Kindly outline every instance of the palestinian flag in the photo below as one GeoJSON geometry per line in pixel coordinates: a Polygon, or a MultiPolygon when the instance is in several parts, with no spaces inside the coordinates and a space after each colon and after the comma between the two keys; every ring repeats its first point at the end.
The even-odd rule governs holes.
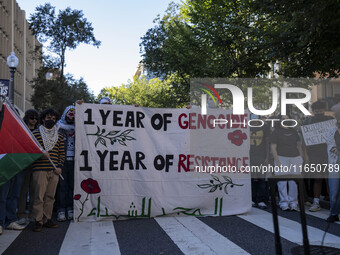
{"type": "Polygon", "coordinates": [[[10,106],[4,103],[2,106],[0,114],[0,186],[4,184],[18,173],[43,155],[42,149],[36,141],[25,124],[23,122],[16,114],[10,106]]]}

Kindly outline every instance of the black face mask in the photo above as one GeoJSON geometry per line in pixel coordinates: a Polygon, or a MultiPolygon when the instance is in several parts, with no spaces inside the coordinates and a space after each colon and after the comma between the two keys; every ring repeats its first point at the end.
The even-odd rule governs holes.
{"type": "Polygon", "coordinates": [[[56,123],[52,120],[45,120],[44,126],[48,129],[52,129],[55,124],[56,123]]]}

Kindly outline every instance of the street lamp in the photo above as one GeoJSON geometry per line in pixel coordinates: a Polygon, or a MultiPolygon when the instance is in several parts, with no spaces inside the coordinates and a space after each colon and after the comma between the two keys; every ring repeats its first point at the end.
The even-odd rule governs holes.
{"type": "Polygon", "coordinates": [[[14,103],[14,74],[18,65],[19,61],[17,57],[16,57],[14,52],[11,52],[7,59],[7,63],[10,69],[11,76],[10,79],[10,101],[13,105],[14,103]]]}

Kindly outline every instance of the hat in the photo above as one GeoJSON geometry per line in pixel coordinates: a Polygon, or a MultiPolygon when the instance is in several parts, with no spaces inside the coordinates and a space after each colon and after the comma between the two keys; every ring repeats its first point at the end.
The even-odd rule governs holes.
{"type": "Polygon", "coordinates": [[[99,100],[99,104],[112,104],[112,99],[111,99],[108,97],[103,97],[99,100]]]}

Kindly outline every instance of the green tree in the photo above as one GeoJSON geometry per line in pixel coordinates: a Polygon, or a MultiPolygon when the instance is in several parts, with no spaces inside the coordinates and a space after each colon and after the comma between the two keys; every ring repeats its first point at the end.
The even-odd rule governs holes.
{"type": "Polygon", "coordinates": [[[339,77],[340,63],[340,5],[338,0],[318,0],[310,1],[298,0],[294,1],[288,0],[267,0],[263,1],[252,1],[250,5],[252,10],[258,18],[256,23],[257,27],[257,34],[259,38],[260,47],[267,48],[267,53],[264,57],[269,57],[274,60],[278,60],[281,64],[281,69],[279,73],[286,77],[313,77],[317,74],[323,77],[339,77]]]}
{"type": "MultiPolygon", "coordinates": [[[[269,74],[270,68],[268,64],[271,60],[263,57],[267,55],[266,49],[258,46],[258,38],[256,34],[251,32],[254,28],[256,17],[251,11],[249,4],[243,1],[228,1],[188,0],[182,5],[171,3],[164,16],[155,20],[155,26],[147,31],[140,44],[144,65],[148,71],[166,79],[171,75],[176,74],[184,81],[177,88],[188,94],[190,78],[210,78],[217,77],[226,78],[263,77],[269,74]]],[[[257,97],[269,93],[268,88],[260,88],[262,93],[255,93],[257,97]]],[[[240,88],[245,92],[248,86],[240,84],[240,88]]],[[[227,105],[231,98],[224,98],[223,102],[227,105]]]]}
{"type": "Polygon", "coordinates": [[[40,111],[50,107],[54,108],[61,114],[67,106],[74,104],[78,99],[84,99],[85,102],[94,102],[94,97],[93,93],[89,91],[87,86],[83,79],[78,80],[74,79],[72,75],[66,75],[64,83],[60,83],[57,79],[52,79],[46,80],[46,73],[51,70],[45,67],[39,68],[38,76],[32,81],[32,85],[34,89],[31,99],[34,108],[40,111]]]}
{"type": "Polygon", "coordinates": [[[252,36],[251,30],[255,17],[250,13],[249,6],[241,1],[217,1],[199,0],[195,1],[187,0],[185,5],[181,6],[171,3],[163,18],[158,17],[155,21],[155,27],[148,30],[142,40],[140,45],[144,63],[147,69],[159,75],[168,75],[175,72],[181,75],[188,75],[192,78],[197,77],[260,77],[267,74],[270,70],[267,60],[262,58],[263,53],[261,49],[257,47],[256,42],[257,38],[252,36]]]}
{"type": "Polygon", "coordinates": [[[41,42],[47,43],[47,50],[57,55],[58,59],[57,65],[59,65],[61,72],[60,78],[61,84],[64,80],[65,53],[67,49],[72,50],[82,43],[89,44],[99,47],[101,42],[96,40],[95,36],[94,36],[92,24],[88,22],[81,10],[72,10],[69,6],[64,10],[60,10],[57,16],[55,12],[55,8],[48,3],[36,7],[36,12],[30,16],[29,23],[30,23],[30,27],[41,42]]]}
{"type": "Polygon", "coordinates": [[[138,104],[144,107],[165,108],[169,108],[184,107],[188,102],[187,92],[184,97],[175,86],[182,80],[179,77],[173,76],[167,80],[163,80],[156,78],[148,80],[145,76],[139,77],[141,78],[135,77],[133,81],[131,81],[127,84],[124,84],[119,87],[107,87],[101,90],[100,94],[98,95],[98,99],[99,99],[105,96],[112,98],[115,104],[127,105],[131,105],[138,104]]]}
{"type": "Polygon", "coordinates": [[[144,63],[147,69],[159,75],[166,75],[176,72],[180,75],[185,74],[191,77],[246,77],[250,78],[267,76],[270,70],[269,64],[277,62],[281,63],[281,68],[275,71],[285,77],[314,77],[317,72],[322,76],[337,77],[340,73],[340,43],[340,6],[338,0],[316,0],[312,2],[303,0],[270,0],[240,1],[220,0],[216,1],[206,0],[187,0],[181,5],[171,4],[162,18],[158,17],[155,21],[155,27],[149,29],[144,36],[140,45],[144,63]]]}
{"type": "MultiPolygon", "coordinates": [[[[193,78],[248,78],[267,77],[273,72],[284,78],[311,77],[319,76],[324,77],[339,77],[340,73],[340,12],[339,0],[316,0],[312,2],[303,0],[257,0],[253,1],[207,0],[187,0],[179,4],[171,3],[163,16],[155,19],[155,26],[147,31],[140,44],[144,65],[148,71],[165,79],[174,73],[188,82],[180,83],[184,90],[189,86],[189,80],[193,78]]],[[[260,105],[268,104],[268,98],[271,93],[269,88],[273,86],[282,86],[281,82],[254,84],[241,82],[237,85],[245,92],[249,86],[255,88],[255,101],[260,105]]],[[[230,95],[224,94],[223,102],[227,107],[231,101],[230,95]]],[[[297,86],[309,87],[309,84],[303,82],[297,86]]],[[[196,98],[192,91],[191,98],[196,98]]]]}

